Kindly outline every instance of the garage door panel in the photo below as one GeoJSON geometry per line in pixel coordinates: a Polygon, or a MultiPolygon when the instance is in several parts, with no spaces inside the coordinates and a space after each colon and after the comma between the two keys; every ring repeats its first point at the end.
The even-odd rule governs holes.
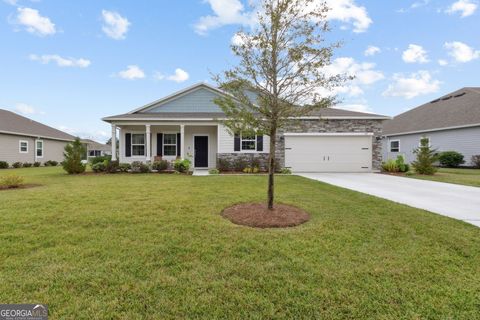
{"type": "Polygon", "coordinates": [[[361,135],[363,136],[285,136],[285,161],[286,167],[290,167],[294,172],[366,172],[371,171],[372,157],[372,136],[361,135]]]}

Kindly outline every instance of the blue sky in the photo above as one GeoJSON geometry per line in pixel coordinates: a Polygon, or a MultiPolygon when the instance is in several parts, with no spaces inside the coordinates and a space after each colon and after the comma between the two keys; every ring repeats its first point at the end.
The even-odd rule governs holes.
{"type": "MultiPolygon", "coordinates": [[[[236,31],[242,26],[246,28],[251,26],[253,14],[245,1],[233,0],[132,1],[128,0],[107,1],[21,0],[0,0],[0,108],[9,109],[41,122],[74,134],[105,141],[110,133],[109,126],[101,121],[102,117],[126,112],[197,82],[210,81],[211,74],[231,66],[235,61],[229,46],[236,31]]],[[[478,79],[480,72],[480,12],[477,0],[402,0],[391,1],[357,0],[328,0],[332,8],[329,17],[333,29],[328,38],[344,41],[344,46],[338,50],[329,71],[355,74],[357,78],[337,91],[342,101],[341,108],[395,115],[441,95],[465,86],[480,86],[478,79]]]]}

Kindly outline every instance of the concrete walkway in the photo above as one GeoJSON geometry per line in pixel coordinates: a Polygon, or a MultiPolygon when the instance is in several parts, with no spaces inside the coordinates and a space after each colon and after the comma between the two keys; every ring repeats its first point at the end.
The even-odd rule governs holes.
{"type": "Polygon", "coordinates": [[[480,188],[431,181],[419,180],[411,178],[406,178],[373,173],[301,173],[300,176],[372,195],[432,212],[467,222],[476,226],[480,227],[480,188]]]}

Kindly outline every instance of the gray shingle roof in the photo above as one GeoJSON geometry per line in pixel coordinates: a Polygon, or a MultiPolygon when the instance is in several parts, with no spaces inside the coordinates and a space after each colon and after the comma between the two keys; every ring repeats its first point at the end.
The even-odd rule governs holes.
{"type": "Polygon", "coordinates": [[[75,139],[75,137],[71,135],[61,131],[35,121],[19,115],[10,111],[6,110],[0,109],[0,133],[9,133],[27,136],[34,137],[48,138],[56,140],[64,140],[71,141],[75,139]]]}
{"type": "MultiPolygon", "coordinates": [[[[200,112],[196,113],[188,112],[162,112],[160,113],[145,113],[123,114],[103,118],[104,121],[122,120],[149,119],[160,119],[164,120],[175,119],[211,119],[224,118],[225,114],[221,112],[210,113],[208,112],[200,112]]],[[[388,117],[376,114],[364,113],[332,108],[325,108],[313,113],[312,116],[329,117],[355,117],[353,118],[362,117],[372,119],[378,118],[379,119],[387,119],[388,117]]]]}
{"type": "Polygon", "coordinates": [[[415,132],[446,128],[457,127],[480,124],[480,88],[463,88],[411,110],[401,114],[384,123],[384,135],[415,132]]]}
{"type": "Polygon", "coordinates": [[[90,139],[83,139],[80,141],[86,144],[87,144],[89,150],[100,150],[107,151],[111,150],[111,146],[109,145],[100,143],[96,141],[94,141],[90,139]]]}

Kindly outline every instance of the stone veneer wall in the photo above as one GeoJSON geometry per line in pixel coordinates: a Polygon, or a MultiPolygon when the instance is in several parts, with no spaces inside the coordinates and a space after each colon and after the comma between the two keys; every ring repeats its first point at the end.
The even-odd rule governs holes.
{"type": "MultiPolygon", "coordinates": [[[[284,168],[285,163],[285,154],[284,150],[285,144],[284,132],[297,133],[318,133],[365,132],[374,133],[372,143],[373,147],[372,154],[373,158],[372,169],[377,170],[381,169],[382,155],[382,144],[381,137],[383,125],[383,120],[367,120],[357,119],[335,120],[311,120],[292,121],[285,129],[277,133],[276,154],[277,164],[284,168]]],[[[222,153],[217,155],[217,164],[219,159],[225,159],[231,162],[239,158],[249,162],[253,158],[258,158],[261,168],[267,168],[268,153],[222,153]]]]}

